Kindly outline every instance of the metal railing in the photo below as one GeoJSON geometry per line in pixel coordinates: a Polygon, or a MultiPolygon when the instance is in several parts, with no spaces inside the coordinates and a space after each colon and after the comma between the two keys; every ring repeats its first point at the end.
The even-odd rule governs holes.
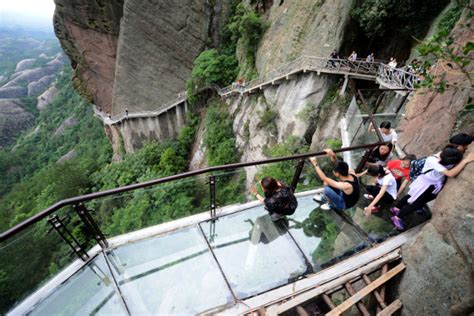
{"type": "Polygon", "coordinates": [[[416,84],[418,83],[420,79],[418,75],[406,71],[400,68],[393,68],[389,66],[384,64],[380,64],[378,70],[377,75],[377,79],[390,86],[394,88],[414,89],[416,84]]]}
{"type": "MultiPolygon", "coordinates": [[[[215,166],[187,172],[175,175],[143,182],[107,190],[88,194],[74,197],[62,200],[54,204],[40,212],[0,234],[0,243],[10,238],[36,223],[52,215],[59,210],[68,206],[72,206],[76,209],[82,209],[83,203],[93,200],[135,190],[149,187],[182,179],[189,178],[193,176],[220,171],[226,171],[240,168],[287,161],[304,159],[315,156],[325,156],[326,152],[315,152],[283,157],[267,159],[249,162],[237,163],[219,166],[215,166]]],[[[370,149],[382,144],[380,142],[370,144],[348,147],[335,150],[336,153],[339,153],[361,149],[370,149]]]]}

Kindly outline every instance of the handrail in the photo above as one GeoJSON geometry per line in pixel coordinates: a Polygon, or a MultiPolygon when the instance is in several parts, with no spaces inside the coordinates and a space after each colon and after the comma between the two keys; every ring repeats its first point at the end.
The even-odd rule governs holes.
{"type": "MultiPolygon", "coordinates": [[[[4,241],[50,215],[56,211],[66,206],[74,205],[95,199],[113,195],[130,191],[186,178],[206,173],[217,171],[224,171],[239,168],[286,161],[309,158],[315,156],[325,156],[326,152],[315,152],[311,153],[301,154],[296,155],[259,160],[250,162],[244,162],[218,166],[214,166],[187,172],[162,178],[147,181],[107,190],[69,198],[59,201],[51,206],[9,229],[0,234],[0,242],[4,241]]],[[[381,142],[374,143],[343,148],[333,151],[337,153],[355,150],[372,148],[381,144],[381,142]]]]}

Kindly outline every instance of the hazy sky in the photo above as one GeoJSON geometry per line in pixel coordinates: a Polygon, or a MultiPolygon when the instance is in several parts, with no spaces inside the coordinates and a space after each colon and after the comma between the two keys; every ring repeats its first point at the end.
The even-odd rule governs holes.
{"type": "Polygon", "coordinates": [[[53,0],[0,0],[0,24],[10,23],[30,25],[52,25],[52,18],[54,11],[55,5],[53,0]]]}

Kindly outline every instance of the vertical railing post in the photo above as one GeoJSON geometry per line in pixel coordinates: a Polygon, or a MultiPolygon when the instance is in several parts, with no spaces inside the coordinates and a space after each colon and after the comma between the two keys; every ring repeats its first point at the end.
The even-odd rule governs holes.
{"type": "Polygon", "coordinates": [[[216,218],[216,178],[214,175],[210,175],[212,176],[209,176],[209,183],[210,203],[209,207],[211,219],[215,220],[216,218]]]}
{"type": "Polygon", "coordinates": [[[109,245],[107,240],[104,235],[101,231],[98,226],[83,203],[79,203],[79,204],[74,205],[74,208],[77,213],[83,222],[93,235],[94,238],[100,246],[104,249],[108,248],[109,245]]]}
{"type": "Polygon", "coordinates": [[[305,160],[306,159],[300,159],[295,169],[295,172],[292,179],[291,186],[292,191],[295,192],[303,169],[304,168],[305,160]]]}
{"type": "Polygon", "coordinates": [[[403,99],[400,104],[397,108],[395,112],[397,115],[405,103],[407,99],[410,94],[409,90],[404,97],[403,98],[403,99]]]}
{"type": "Polygon", "coordinates": [[[60,236],[69,246],[74,252],[81,260],[86,261],[90,258],[86,251],[78,241],[72,234],[60,218],[55,214],[47,220],[60,236]]]}
{"type": "Polygon", "coordinates": [[[374,149],[375,148],[372,148],[366,151],[366,152],[359,163],[359,164],[355,170],[355,173],[360,173],[365,167],[365,165],[367,162],[374,149]]]}

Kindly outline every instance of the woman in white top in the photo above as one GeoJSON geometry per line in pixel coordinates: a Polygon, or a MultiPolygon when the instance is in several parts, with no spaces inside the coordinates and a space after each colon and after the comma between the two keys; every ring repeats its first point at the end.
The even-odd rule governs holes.
{"type": "Polygon", "coordinates": [[[354,50],[349,57],[348,60],[351,61],[356,61],[357,59],[357,54],[354,50]]]}
{"type": "MultiPolygon", "coordinates": [[[[384,121],[380,123],[379,128],[380,131],[384,142],[391,142],[394,146],[398,139],[398,136],[395,130],[396,129],[391,128],[391,123],[388,121],[384,121]]],[[[375,130],[371,123],[370,125],[369,123],[369,132],[374,132],[375,130]]]]}
{"type": "Polygon", "coordinates": [[[429,156],[426,160],[421,173],[410,186],[409,192],[399,203],[397,208],[394,207],[390,209],[394,215],[391,219],[395,226],[400,230],[404,230],[404,218],[408,215],[423,207],[428,202],[434,200],[445,184],[446,177],[454,177],[458,175],[468,163],[474,161],[474,153],[470,153],[466,158],[462,159],[463,153],[453,147],[448,147],[443,150],[439,156],[429,156]]]}
{"type": "Polygon", "coordinates": [[[370,185],[366,186],[366,189],[369,194],[364,195],[365,198],[372,200],[370,204],[365,208],[365,215],[369,215],[373,212],[379,211],[380,209],[379,201],[389,204],[393,204],[397,197],[397,185],[396,180],[390,171],[385,170],[383,166],[372,166],[367,170],[367,174],[371,176],[376,178],[376,185],[370,185]]]}

